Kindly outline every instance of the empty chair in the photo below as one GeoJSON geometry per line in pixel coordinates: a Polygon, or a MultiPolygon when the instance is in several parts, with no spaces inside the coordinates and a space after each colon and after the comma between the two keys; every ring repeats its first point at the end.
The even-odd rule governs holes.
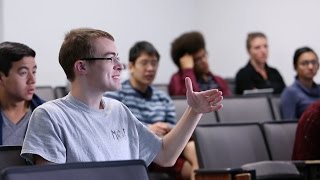
{"type": "Polygon", "coordinates": [[[262,131],[258,123],[243,123],[239,124],[222,124],[202,125],[198,125],[195,130],[194,134],[194,138],[196,146],[196,150],[200,168],[211,169],[238,168],[245,164],[259,161],[270,160],[265,141],[262,131]]]}
{"type": "Polygon", "coordinates": [[[119,161],[97,162],[88,162],[64,164],[47,165],[35,166],[15,167],[6,169],[2,172],[2,176],[3,180],[37,180],[41,179],[52,180],[62,179],[75,180],[87,180],[91,179],[98,180],[112,179],[121,180],[147,180],[149,179],[145,163],[141,160],[129,160],[125,161],[119,161]]]}
{"type": "MultiPolygon", "coordinates": [[[[179,120],[185,111],[188,105],[186,97],[174,96],[172,99],[176,109],[176,116],[177,120],[179,120]]],[[[217,123],[217,118],[215,112],[210,112],[212,113],[207,113],[203,114],[201,119],[199,123],[200,124],[213,124],[217,123]]]]}
{"type": "Polygon", "coordinates": [[[236,96],[238,97],[228,97],[224,99],[222,103],[224,107],[221,110],[217,111],[218,118],[219,122],[223,123],[227,123],[250,122],[261,122],[270,121],[274,119],[272,111],[267,97],[263,96],[255,97],[242,97],[236,96]]]}
{"type": "Polygon", "coordinates": [[[254,170],[256,175],[256,179],[259,180],[287,180],[302,179],[302,176],[296,167],[292,162],[288,161],[260,161],[262,162],[250,163],[242,166],[242,169],[247,170],[254,170]]]}
{"type": "Polygon", "coordinates": [[[60,98],[66,96],[68,94],[67,89],[65,86],[58,86],[54,88],[55,99],[56,98],[60,98]]]}
{"type": "Polygon", "coordinates": [[[53,88],[50,86],[37,86],[35,91],[35,95],[36,94],[41,98],[46,101],[47,101],[51,100],[56,99],[55,96],[53,88]]]}
{"type": "Polygon", "coordinates": [[[275,122],[267,122],[262,124],[265,135],[266,136],[267,144],[270,150],[272,160],[291,160],[292,152],[293,150],[296,131],[297,125],[297,121],[279,121],[275,122]]]}
{"type": "Polygon", "coordinates": [[[168,84],[155,84],[151,85],[154,86],[154,87],[167,93],[168,95],[168,84]]]}
{"type": "Polygon", "coordinates": [[[282,120],[282,117],[280,109],[280,97],[278,96],[270,96],[269,98],[271,107],[274,115],[275,120],[282,120]]]}
{"type": "Polygon", "coordinates": [[[23,166],[27,165],[24,159],[20,157],[21,147],[22,146],[0,146],[0,172],[4,169],[13,166],[23,166]]]}
{"type": "Polygon", "coordinates": [[[233,77],[226,77],[228,78],[224,78],[228,84],[230,91],[231,89],[232,94],[236,94],[235,89],[235,78],[233,77]]]}

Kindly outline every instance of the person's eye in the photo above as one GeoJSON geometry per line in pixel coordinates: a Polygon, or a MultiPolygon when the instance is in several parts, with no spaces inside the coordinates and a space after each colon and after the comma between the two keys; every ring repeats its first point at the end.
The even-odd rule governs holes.
{"type": "Polygon", "coordinates": [[[27,72],[25,71],[20,71],[19,74],[21,76],[26,76],[27,74],[27,72]]]}

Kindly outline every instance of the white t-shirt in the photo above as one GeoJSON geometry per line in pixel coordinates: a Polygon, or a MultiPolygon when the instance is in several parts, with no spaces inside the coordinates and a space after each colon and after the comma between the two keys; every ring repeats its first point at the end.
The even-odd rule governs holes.
{"type": "Polygon", "coordinates": [[[22,149],[21,156],[32,162],[32,154],[36,154],[51,162],[56,163],[102,161],[141,159],[145,161],[148,166],[151,163],[161,148],[162,140],[152,133],[140,122],[134,116],[126,106],[120,102],[109,98],[103,97],[102,102],[104,105],[104,109],[96,110],[75,99],[70,93],[65,97],[45,103],[34,110],[29,123],[22,149]]]}

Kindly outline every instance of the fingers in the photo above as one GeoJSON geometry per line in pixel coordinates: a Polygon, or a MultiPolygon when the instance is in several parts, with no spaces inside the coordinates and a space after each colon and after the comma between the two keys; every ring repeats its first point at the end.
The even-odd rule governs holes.
{"type": "Polygon", "coordinates": [[[185,80],[185,85],[188,93],[189,91],[189,93],[192,92],[193,92],[193,88],[191,79],[188,77],[186,77],[185,80]]]}
{"type": "Polygon", "coordinates": [[[218,92],[215,92],[210,95],[206,96],[208,101],[211,102],[215,101],[217,98],[222,97],[222,92],[220,91],[216,91],[218,92]]]}
{"type": "Polygon", "coordinates": [[[217,104],[215,105],[214,105],[210,107],[211,109],[211,111],[216,111],[224,107],[223,106],[222,104],[217,104]]]}

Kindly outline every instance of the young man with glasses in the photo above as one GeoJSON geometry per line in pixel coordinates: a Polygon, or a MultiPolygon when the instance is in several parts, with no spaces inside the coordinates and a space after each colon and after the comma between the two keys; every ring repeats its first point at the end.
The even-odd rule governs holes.
{"type": "MultiPolygon", "coordinates": [[[[119,100],[129,108],[137,118],[140,121],[148,127],[150,131],[156,134],[157,136],[162,137],[169,133],[176,123],[176,116],[174,104],[169,96],[164,92],[153,87],[152,84],[155,78],[158,68],[160,57],[159,53],[152,44],[146,41],[141,41],[134,44],[129,51],[129,65],[130,79],[122,83],[122,89],[118,91],[105,93],[105,96],[119,100]]],[[[183,177],[184,179],[188,179],[193,176],[193,171],[198,168],[194,142],[193,141],[189,141],[182,154],[172,168],[165,168],[159,167],[153,164],[150,167],[150,171],[170,172],[178,177],[183,177]]]]}
{"type": "Polygon", "coordinates": [[[294,83],[290,86],[285,89],[281,95],[280,107],[283,119],[299,119],[302,114],[308,106],[320,98],[320,89],[319,85],[314,82],[314,78],[318,72],[319,66],[319,62],[317,54],[309,47],[303,47],[297,49],[294,54],[293,62],[294,68],[297,74],[294,83]]]}
{"type": "Polygon", "coordinates": [[[188,32],[183,34],[174,40],[171,45],[171,56],[175,64],[178,68],[178,72],[172,75],[169,85],[169,94],[172,96],[185,96],[186,90],[184,85],[184,81],[185,77],[190,77],[192,81],[193,85],[194,91],[200,91],[212,89],[218,89],[222,92],[224,96],[229,96],[232,94],[227,82],[222,78],[211,72],[209,68],[208,55],[205,46],[205,41],[203,35],[199,32],[194,31],[192,32],[188,32]]]}
{"type": "Polygon", "coordinates": [[[32,111],[38,106],[44,102],[44,101],[34,94],[36,86],[36,72],[37,68],[35,60],[36,53],[33,49],[23,44],[15,42],[2,42],[0,45],[0,145],[22,145],[27,127],[32,111]]]}
{"type": "Polygon", "coordinates": [[[161,138],[150,132],[131,112],[124,104],[114,99],[103,97],[105,91],[113,91],[121,89],[120,74],[124,66],[119,62],[117,49],[113,36],[105,31],[87,28],[73,29],[66,35],[59,53],[59,62],[71,83],[71,91],[67,96],[44,104],[36,109],[32,115],[22,148],[22,157],[36,164],[102,161],[141,159],[148,165],[153,161],[162,166],[172,166],[186,145],[203,113],[207,113],[221,108],[221,91],[213,90],[201,92],[193,92],[190,79],[186,78],[188,108],[178,124],[168,134],[161,138]]]}

